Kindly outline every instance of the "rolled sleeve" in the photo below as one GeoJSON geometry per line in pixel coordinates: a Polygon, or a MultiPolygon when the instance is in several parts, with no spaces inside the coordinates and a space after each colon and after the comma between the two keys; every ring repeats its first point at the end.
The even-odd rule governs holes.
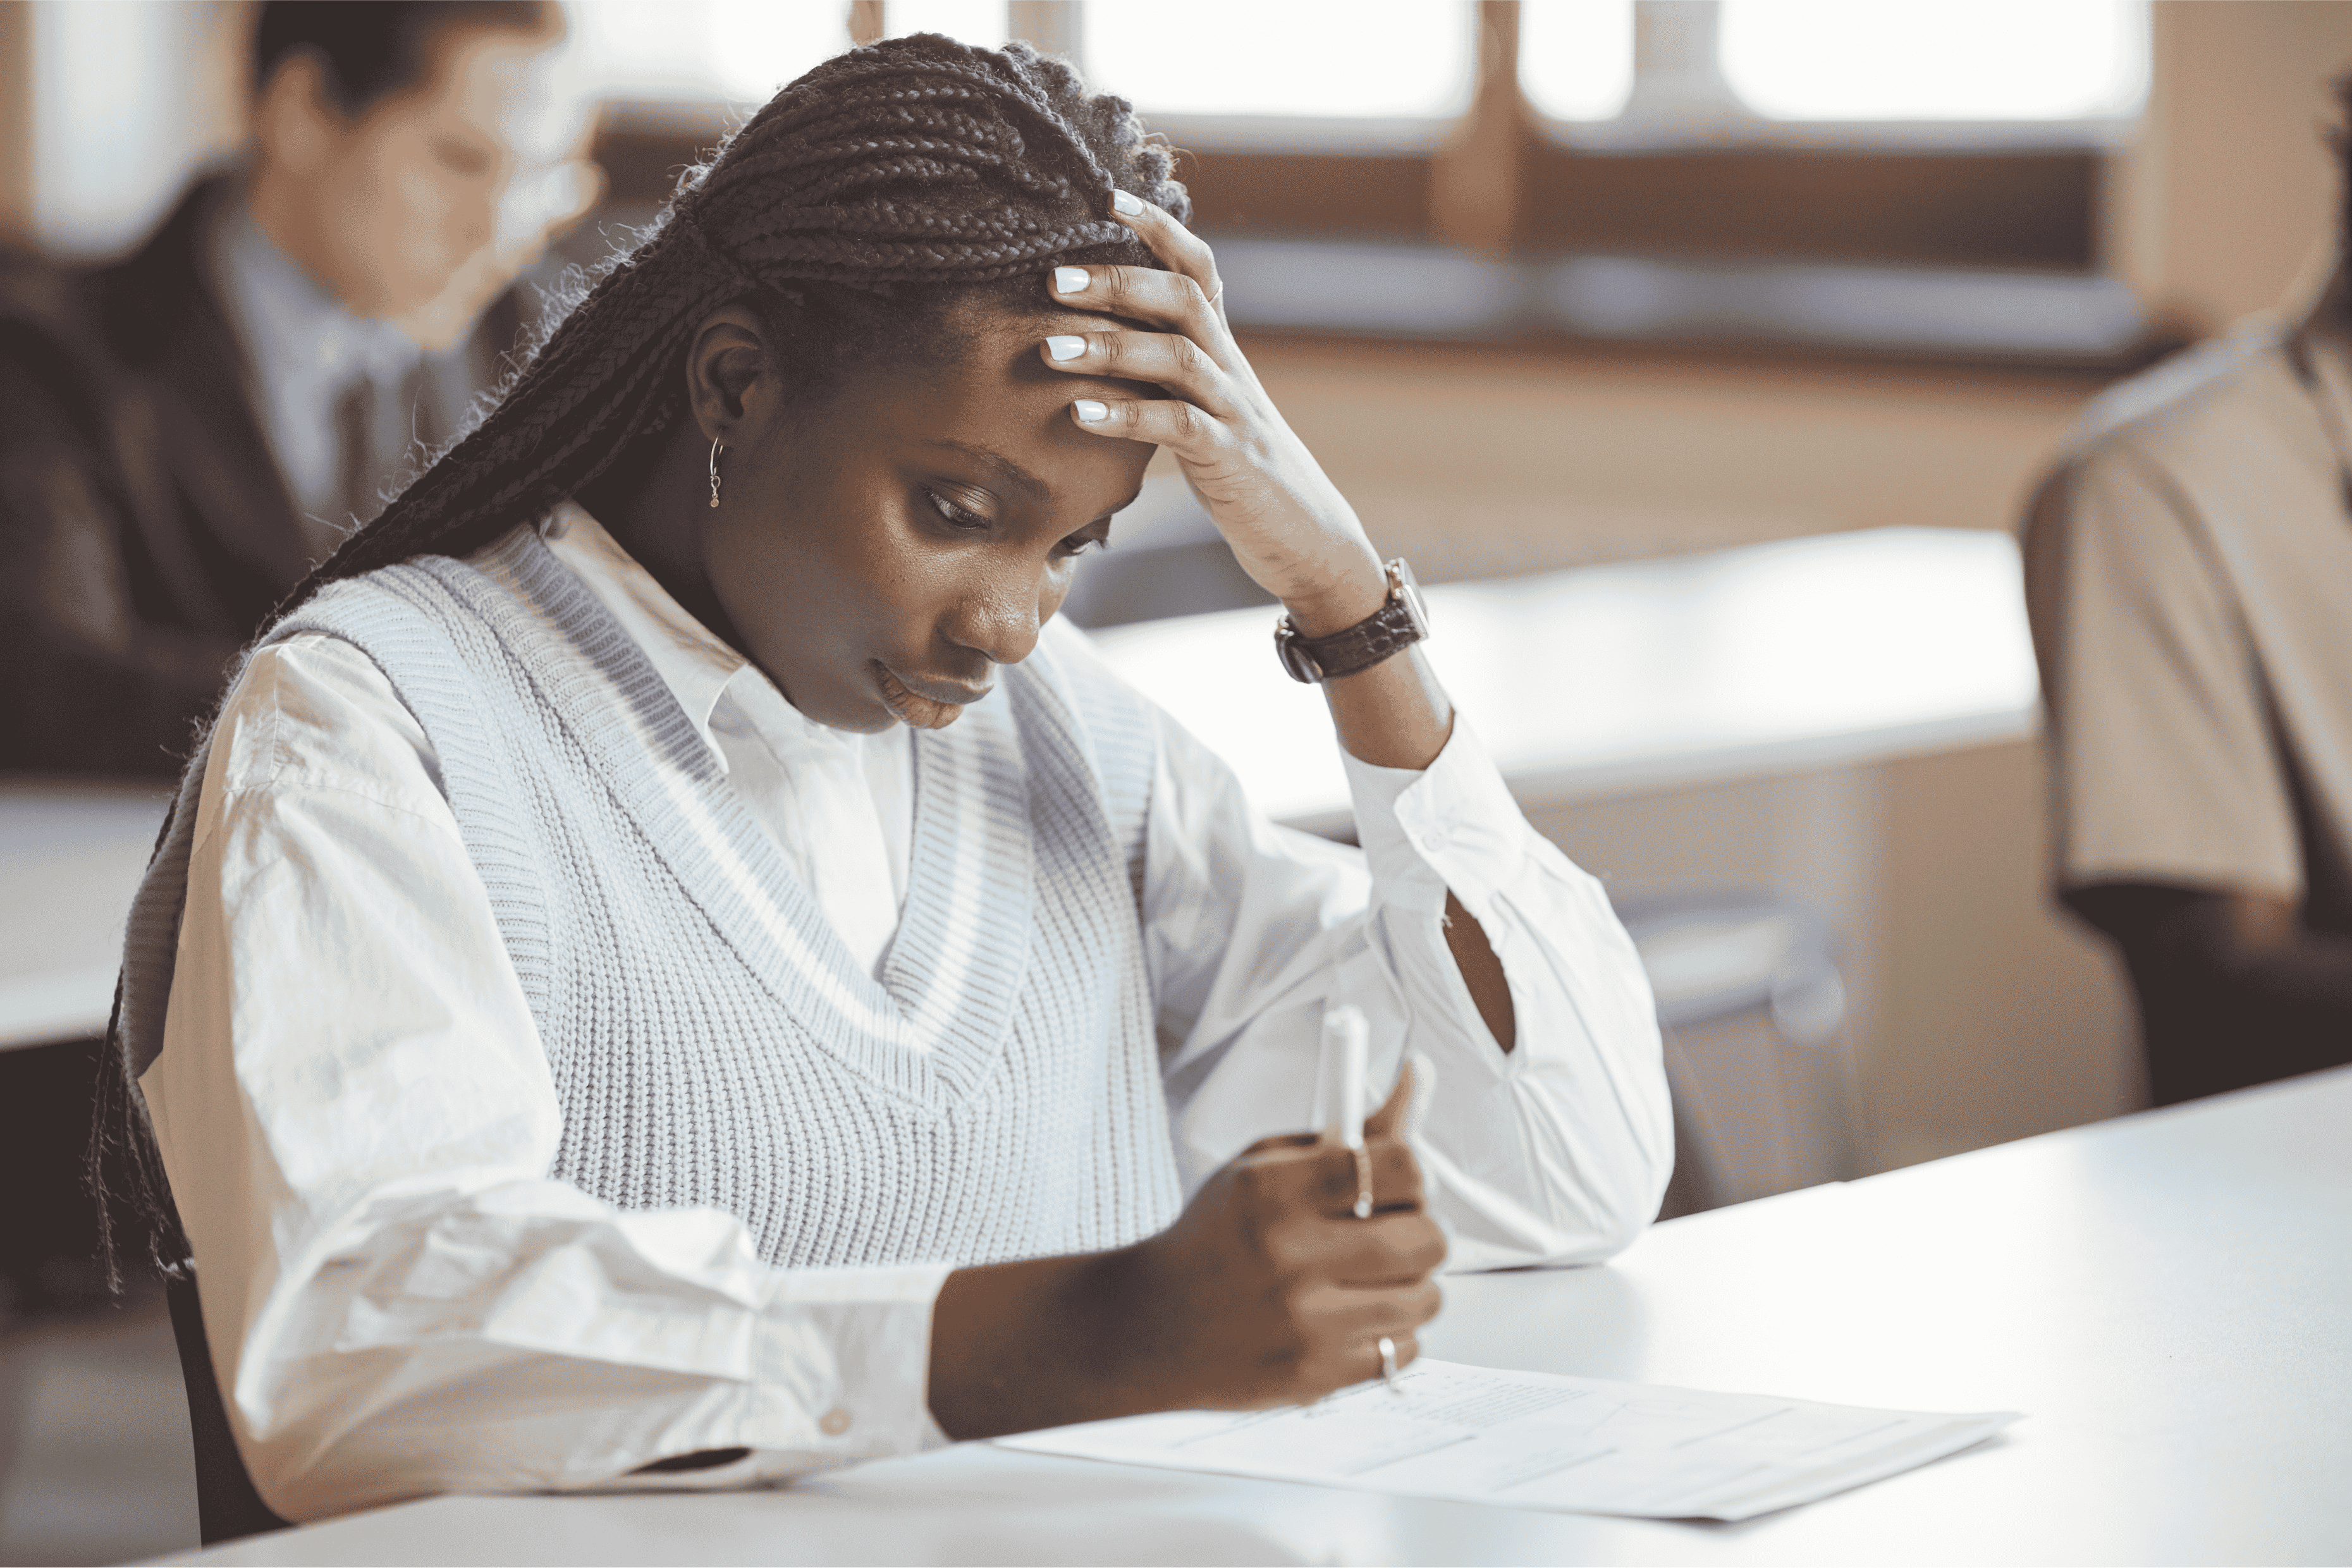
{"type": "Polygon", "coordinates": [[[1528,826],[1470,724],[1459,716],[1445,747],[1424,771],[1385,769],[1343,755],[1354,801],[1361,858],[1274,828],[1248,808],[1230,771],[1170,721],[1145,901],[1156,964],[1170,1091],[1185,1177],[1192,1184],[1257,1138],[1309,1128],[1321,1014],[1344,1000],[1368,1014],[1376,1078],[1385,1082],[1413,1055],[1432,1069],[1416,1135],[1433,1210],[1452,1235],[1451,1268],[1591,1262],[1622,1249],[1654,1216],[1674,1159],[1670,1117],[1653,1002],[1638,957],[1599,885],[1528,826]],[[1448,946],[1444,924],[1449,890],[1481,926],[1511,989],[1517,1040],[1506,1053],[1481,1017],[1448,946]],[[1183,940],[1151,927],[1163,910],[1183,940]]]}

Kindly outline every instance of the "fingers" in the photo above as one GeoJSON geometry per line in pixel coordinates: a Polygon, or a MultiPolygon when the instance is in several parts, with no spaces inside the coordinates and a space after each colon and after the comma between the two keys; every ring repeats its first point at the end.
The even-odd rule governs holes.
{"type": "MultiPolygon", "coordinates": [[[[1360,1176],[1353,1150],[1317,1141],[1264,1140],[1241,1157],[1260,1200],[1274,1208],[1305,1208],[1330,1219],[1355,1218],[1360,1176]]],[[[1370,1164],[1375,1213],[1418,1209],[1423,1200],[1423,1175],[1412,1148],[1394,1137],[1367,1138],[1366,1152],[1370,1164]]]]}
{"type": "Polygon", "coordinates": [[[1412,1104],[1415,1073],[1413,1061],[1407,1060],[1387,1100],[1377,1111],[1367,1117],[1364,1126],[1367,1138],[1393,1135],[1406,1124],[1404,1121],[1412,1104]]]}
{"type": "Polygon", "coordinates": [[[1271,1135],[1257,1140],[1244,1151],[1244,1154],[1253,1154],[1276,1149],[1311,1148],[1319,1142],[1319,1134],[1308,1132],[1271,1135]]]}
{"type": "MultiPolygon", "coordinates": [[[[1419,1164],[1411,1149],[1398,1140],[1385,1138],[1367,1140],[1365,1150],[1371,1177],[1372,1207],[1375,1214],[1419,1207],[1423,1198],[1423,1184],[1419,1164]]],[[[1354,1217],[1357,1213],[1362,1174],[1352,1150],[1328,1145],[1318,1150],[1314,1162],[1313,1199],[1316,1206],[1329,1217],[1354,1217]]]]}
{"type": "Polygon", "coordinates": [[[1050,338],[1040,351],[1048,364],[1077,374],[1152,382],[1175,394],[1175,401],[1078,399],[1071,405],[1074,421],[1097,434],[1168,446],[1179,458],[1205,463],[1230,431],[1224,421],[1245,413],[1240,394],[1258,384],[1224,323],[1218,302],[1223,290],[1211,247],[1163,211],[1123,191],[1116,195],[1114,216],[1139,235],[1170,269],[1103,265],[1056,267],[1046,282],[1055,302],[1071,310],[1099,312],[1169,330],[1162,332],[1118,331],[1050,338]]]}
{"type": "Polygon", "coordinates": [[[1417,1293],[1407,1308],[1402,1297],[1381,1303],[1381,1310],[1354,1314],[1356,1321],[1344,1327],[1335,1319],[1318,1326],[1297,1368],[1294,1397],[1307,1404],[1348,1387],[1380,1380],[1386,1371],[1378,1343],[1383,1337],[1391,1342],[1395,1368],[1402,1373],[1420,1353],[1417,1328],[1435,1315],[1439,1302],[1434,1286],[1430,1286],[1424,1299],[1417,1293]]]}
{"type": "Polygon", "coordinates": [[[1080,428],[1097,434],[1166,446],[1181,459],[1208,465],[1233,437],[1227,425],[1195,404],[1183,400],[1080,399],[1071,405],[1072,417],[1080,428]]]}
{"type": "Polygon", "coordinates": [[[1423,1284],[1444,1263],[1447,1251],[1444,1232],[1426,1214],[1415,1211],[1378,1215],[1367,1221],[1319,1226],[1312,1232],[1295,1229],[1282,1235],[1272,1249],[1301,1274],[1357,1289],[1375,1290],[1423,1284]]]}
{"type": "Polygon", "coordinates": [[[1205,242],[1161,208],[1125,192],[1113,193],[1113,218],[1135,231],[1155,256],[1178,275],[1187,278],[1197,286],[1204,300],[1217,300],[1221,290],[1213,251],[1205,242]]]}
{"type": "Polygon", "coordinates": [[[1436,1316],[1443,1304],[1443,1290],[1434,1279],[1423,1279],[1405,1285],[1369,1289],[1337,1284],[1318,1286],[1300,1292],[1295,1304],[1303,1329],[1316,1342],[1348,1346],[1366,1346],[1380,1337],[1388,1336],[1402,1346],[1402,1339],[1436,1316]]]}
{"type": "Polygon", "coordinates": [[[1113,331],[1096,334],[1061,334],[1045,339],[1039,349],[1045,363],[1055,369],[1084,375],[1152,383],[1161,386],[1223,419],[1240,411],[1232,383],[1211,355],[1191,338],[1174,334],[1132,331],[1113,331]]]}
{"type": "Polygon", "coordinates": [[[1230,340],[1218,311],[1210,305],[1217,286],[1213,279],[1205,284],[1181,272],[1099,264],[1055,268],[1048,280],[1055,303],[1075,310],[1095,311],[1182,331],[1220,346],[1230,340]]]}

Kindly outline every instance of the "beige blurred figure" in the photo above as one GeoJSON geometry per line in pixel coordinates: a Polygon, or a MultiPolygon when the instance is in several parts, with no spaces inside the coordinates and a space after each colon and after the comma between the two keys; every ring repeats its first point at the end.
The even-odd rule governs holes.
{"type": "MultiPolygon", "coordinates": [[[[2318,302],[2301,315],[2258,316],[2105,392],[2083,416],[2063,460],[2033,498],[2024,529],[2026,595],[2045,696],[2052,765],[2055,894],[2072,911],[2115,942],[2135,984],[2151,1098],[2165,1105],[2352,1062],[2352,207],[2339,196],[2336,272],[2318,302]]],[[[2338,79],[2339,108],[2352,117],[2352,76],[2338,79]]]]}

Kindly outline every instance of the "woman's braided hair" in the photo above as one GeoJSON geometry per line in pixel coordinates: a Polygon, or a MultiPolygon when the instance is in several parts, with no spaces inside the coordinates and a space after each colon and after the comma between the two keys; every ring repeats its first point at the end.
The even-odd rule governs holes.
{"type": "Polygon", "coordinates": [[[920,34],[854,49],[827,60],[786,87],[702,165],[687,171],[666,220],[634,251],[616,259],[526,363],[489,413],[296,590],[295,604],[326,583],[428,552],[464,554],[591,484],[683,409],[682,357],[710,310],[747,298],[771,324],[797,393],[814,392],[844,363],[951,356],[960,345],[945,326],[951,309],[981,300],[1042,313],[1049,308],[1039,275],[1063,261],[1160,265],[1130,231],[1108,217],[1112,191],[1122,188],[1187,219],[1191,204],[1166,147],[1150,142],[1126,100],[1089,93],[1075,69],[1017,41],[997,51],[920,34]]]}

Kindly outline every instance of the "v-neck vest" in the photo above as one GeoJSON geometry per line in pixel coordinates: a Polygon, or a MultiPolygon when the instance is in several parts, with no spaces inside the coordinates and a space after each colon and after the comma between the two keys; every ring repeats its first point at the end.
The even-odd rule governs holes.
{"type": "MultiPolygon", "coordinates": [[[[628,1210],[709,1205],[740,1216],[770,1262],[791,1267],[990,1261],[1117,1247],[1164,1227],[1181,1205],[1141,944],[1138,884],[1156,739],[1141,701],[1082,651],[1053,637],[948,730],[916,734],[913,835],[905,915],[877,978],[860,970],[768,835],[752,820],[638,645],[527,528],[470,558],[425,557],[328,588],[264,640],[322,632],[353,643],[381,668],[438,752],[444,786],[541,1037],[564,1122],[551,1174],[628,1210]]],[[[123,1028],[137,1068],[146,1017],[158,1046],[171,959],[148,894],[184,889],[194,784],[184,788],[131,931],[123,1028]],[[163,973],[140,975],[142,920],[163,973]]]]}

